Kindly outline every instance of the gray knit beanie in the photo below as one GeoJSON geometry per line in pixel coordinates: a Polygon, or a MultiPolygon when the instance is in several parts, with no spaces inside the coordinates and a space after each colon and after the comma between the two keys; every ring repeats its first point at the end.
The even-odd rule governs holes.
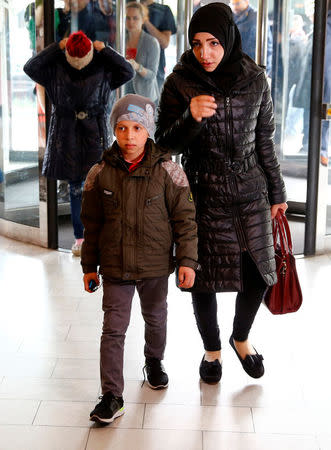
{"type": "Polygon", "coordinates": [[[117,123],[121,121],[130,120],[138,123],[144,127],[152,138],[154,137],[155,125],[154,118],[155,104],[148,98],[135,94],[127,94],[115,103],[112,109],[110,117],[110,123],[114,131],[117,123]]]}

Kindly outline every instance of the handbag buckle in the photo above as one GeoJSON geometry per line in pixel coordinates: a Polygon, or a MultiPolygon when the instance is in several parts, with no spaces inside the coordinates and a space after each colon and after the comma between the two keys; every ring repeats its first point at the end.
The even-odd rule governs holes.
{"type": "Polygon", "coordinates": [[[287,269],[287,267],[286,260],[283,260],[282,262],[282,266],[280,270],[280,275],[281,273],[284,277],[285,276],[287,269]]]}

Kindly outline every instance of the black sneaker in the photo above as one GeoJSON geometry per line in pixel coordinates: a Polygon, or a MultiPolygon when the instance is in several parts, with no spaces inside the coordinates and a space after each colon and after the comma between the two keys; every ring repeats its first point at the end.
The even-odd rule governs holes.
{"type": "Polygon", "coordinates": [[[152,389],[162,389],[168,387],[168,376],[164,369],[160,359],[155,358],[146,358],[145,365],[143,369],[144,377],[146,372],[148,384],[152,389]]]}
{"type": "Polygon", "coordinates": [[[90,414],[90,420],[98,423],[102,425],[106,425],[111,423],[116,418],[124,414],[124,403],[122,397],[116,397],[110,392],[106,392],[103,396],[99,397],[101,400],[90,414]]]}

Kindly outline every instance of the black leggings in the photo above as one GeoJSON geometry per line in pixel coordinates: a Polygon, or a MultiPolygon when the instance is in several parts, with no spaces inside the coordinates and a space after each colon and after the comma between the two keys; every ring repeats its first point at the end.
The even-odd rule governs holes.
{"type": "MultiPolygon", "coordinates": [[[[233,338],[237,341],[246,341],[262,300],[266,285],[255,264],[247,252],[242,253],[242,271],[244,291],[237,294],[236,301],[235,315],[233,325],[233,338]]],[[[216,351],[221,349],[221,345],[217,315],[217,306],[216,293],[192,293],[193,307],[198,328],[203,341],[205,350],[208,351],[216,351]]]]}

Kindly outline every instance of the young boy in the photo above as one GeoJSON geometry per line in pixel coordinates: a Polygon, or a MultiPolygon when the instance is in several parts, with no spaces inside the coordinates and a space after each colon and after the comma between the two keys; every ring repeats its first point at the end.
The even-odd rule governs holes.
{"type": "Polygon", "coordinates": [[[105,151],[101,162],[92,167],[88,174],[84,188],[81,218],[85,228],[81,262],[84,274],[84,286],[86,291],[91,292],[91,283],[99,284],[97,266],[103,278],[103,304],[104,318],[100,354],[100,366],[102,393],[101,401],[90,414],[90,419],[106,425],[124,413],[122,393],[124,388],[123,371],[123,356],[125,335],[129,323],[132,298],[136,287],[140,298],[141,308],[145,323],[145,368],[149,386],[154,389],[166,388],[168,384],[168,377],[161,363],[166,345],[166,333],[168,276],[174,269],[175,265],[179,266],[179,288],[189,288],[193,286],[197,265],[197,229],[195,221],[195,209],[186,175],[182,170],[152,139],[154,131],[154,104],[147,98],[132,93],[120,99],[114,106],[110,119],[116,139],[111,148],[105,151]],[[174,262],[173,251],[174,243],[176,258],[174,262]]]}

